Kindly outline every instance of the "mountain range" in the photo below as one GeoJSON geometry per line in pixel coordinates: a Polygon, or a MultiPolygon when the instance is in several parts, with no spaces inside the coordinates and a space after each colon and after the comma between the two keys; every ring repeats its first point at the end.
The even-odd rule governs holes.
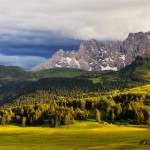
{"type": "Polygon", "coordinates": [[[88,41],[82,42],[78,50],[68,51],[61,49],[58,51],[50,58],[38,65],[34,67],[31,71],[35,72],[37,71],[49,69],[54,68],[71,68],[82,69],[88,71],[97,71],[110,70],[114,70],[116,71],[121,69],[130,64],[134,61],[136,57],[141,55],[144,54],[150,53],[150,32],[142,33],[144,32],[140,32],[136,33],[129,33],[128,37],[123,41],[107,42],[103,42],[92,39],[88,41]]]}

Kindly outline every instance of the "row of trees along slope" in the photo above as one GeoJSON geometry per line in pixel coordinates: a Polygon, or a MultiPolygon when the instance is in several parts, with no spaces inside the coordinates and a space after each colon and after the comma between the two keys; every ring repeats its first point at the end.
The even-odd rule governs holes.
{"type": "MultiPolygon", "coordinates": [[[[99,122],[102,121],[112,122],[114,123],[119,121],[121,123],[128,122],[134,124],[150,124],[150,106],[149,108],[150,92],[144,93],[122,93],[117,95],[105,97],[98,96],[100,97],[73,99],[63,99],[50,101],[45,104],[34,104],[15,107],[3,109],[0,112],[0,123],[4,125],[11,123],[22,124],[23,126],[28,125],[40,125],[48,122],[50,126],[66,125],[71,123],[75,120],[81,120],[94,119],[99,122]]],[[[40,98],[41,97],[35,97],[40,98]]]]}

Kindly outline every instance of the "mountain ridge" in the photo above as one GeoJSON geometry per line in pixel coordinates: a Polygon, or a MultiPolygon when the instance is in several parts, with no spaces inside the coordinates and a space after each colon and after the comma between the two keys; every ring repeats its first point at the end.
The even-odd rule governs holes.
{"type": "Polygon", "coordinates": [[[65,51],[61,49],[54,54],[53,53],[52,57],[46,60],[40,64],[31,69],[31,71],[35,72],[40,70],[44,70],[52,68],[74,68],[81,69],[89,71],[111,70],[113,70],[117,71],[130,64],[134,61],[136,57],[141,55],[143,54],[150,53],[150,32],[142,33],[144,32],[140,32],[136,33],[129,33],[128,37],[123,41],[109,42],[100,42],[94,39],[87,41],[81,43],[79,49],[68,52],[70,51],[65,51]]]}

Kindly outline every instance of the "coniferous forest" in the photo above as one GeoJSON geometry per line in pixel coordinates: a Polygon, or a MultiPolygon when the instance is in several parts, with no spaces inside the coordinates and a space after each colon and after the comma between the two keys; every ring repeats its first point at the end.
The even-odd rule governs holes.
{"type": "MultiPolygon", "coordinates": [[[[66,125],[71,123],[75,120],[81,120],[94,119],[99,122],[104,121],[112,123],[119,122],[123,124],[126,122],[133,124],[150,124],[150,113],[149,102],[150,96],[149,92],[145,93],[127,93],[117,94],[109,93],[108,92],[109,96],[103,96],[98,93],[80,94],[78,96],[74,97],[72,92],[73,97],[61,96],[61,95],[57,98],[54,96],[52,101],[52,96],[50,92],[37,91],[35,94],[30,94],[20,98],[20,99],[16,100],[14,104],[9,106],[6,105],[6,108],[1,108],[0,114],[1,124],[6,125],[4,124],[15,123],[25,126],[27,125],[31,126],[35,125],[40,125],[46,122],[53,127],[61,125],[66,125]],[[111,96],[111,94],[114,95],[115,96],[111,96]]],[[[116,90],[112,92],[117,92],[116,90]]]]}
{"type": "Polygon", "coordinates": [[[56,127],[62,125],[74,124],[74,120],[94,120],[98,122],[104,122],[126,124],[126,123],[133,124],[145,124],[150,125],[150,106],[149,66],[150,62],[149,56],[143,56],[137,58],[132,64],[117,72],[110,71],[100,72],[86,72],[82,70],[64,69],[53,69],[37,73],[29,73],[15,67],[1,67],[1,71],[0,104],[0,124],[4,125],[9,124],[15,124],[25,126],[35,126],[47,124],[51,127],[56,127]],[[3,78],[9,75],[9,80],[3,78]],[[16,76],[20,76],[17,79],[16,76]],[[51,74],[51,76],[47,75],[51,74]]]}

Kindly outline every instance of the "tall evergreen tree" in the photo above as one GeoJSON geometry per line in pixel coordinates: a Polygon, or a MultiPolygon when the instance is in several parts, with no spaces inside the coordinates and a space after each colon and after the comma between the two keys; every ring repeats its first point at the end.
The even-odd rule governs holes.
{"type": "Polygon", "coordinates": [[[25,116],[22,118],[22,126],[26,126],[26,122],[27,120],[25,116]]]}
{"type": "Polygon", "coordinates": [[[6,118],[7,117],[3,116],[1,122],[2,125],[6,125],[7,121],[6,123],[6,118]]]}
{"type": "Polygon", "coordinates": [[[97,122],[100,122],[101,120],[101,114],[98,109],[95,109],[95,118],[97,122]]]}

